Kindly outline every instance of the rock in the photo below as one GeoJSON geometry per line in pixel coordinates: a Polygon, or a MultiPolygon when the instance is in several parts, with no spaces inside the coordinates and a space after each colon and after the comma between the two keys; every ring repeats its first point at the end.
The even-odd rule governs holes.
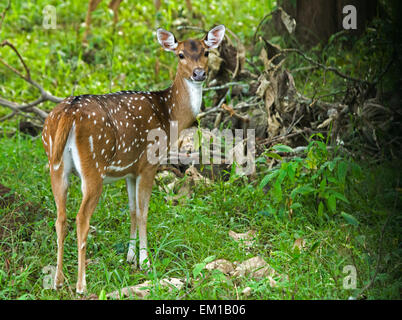
{"type": "Polygon", "coordinates": [[[258,279],[266,278],[275,274],[275,270],[265,262],[262,258],[257,256],[249,259],[238,265],[234,271],[233,275],[237,277],[240,276],[250,276],[251,278],[258,279]]]}
{"type": "Polygon", "coordinates": [[[125,287],[119,290],[114,291],[106,295],[107,298],[115,299],[119,299],[122,297],[128,297],[133,296],[142,299],[149,295],[150,291],[148,288],[149,288],[151,284],[150,280],[143,283],[133,286],[125,287]]]}
{"type": "Polygon", "coordinates": [[[246,248],[249,248],[253,246],[255,242],[256,235],[256,231],[254,230],[250,230],[245,233],[237,233],[231,230],[229,232],[229,236],[242,245],[246,248]]]}
{"type": "Polygon", "coordinates": [[[205,267],[206,269],[210,271],[213,270],[219,270],[225,274],[227,274],[228,275],[233,273],[234,272],[234,268],[232,263],[230,261],[223,259],[219,259],[208,263],[205,267]]]}
{"type": "MultiPolygon", "coordinates": [[[[151,281],[144,281],[146,282],[133,286],[125,287],[119,290],[114,291],[106,295],[107,298],[115,299],[119,299],[122,297],[129,297],[143,299],[147,297],[151,293],[149,288],[153,285],[151,281]]],[[[169,287],[169,292],[174,288],[180,290],[185,284],[183,280],[176,278],[165,278],[159,281],[159,285],[169,287]]]]}

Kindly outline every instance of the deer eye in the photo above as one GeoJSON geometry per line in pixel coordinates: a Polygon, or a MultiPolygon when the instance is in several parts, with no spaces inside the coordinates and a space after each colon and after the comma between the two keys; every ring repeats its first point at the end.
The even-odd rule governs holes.
{"type": "Polygon", "coordinates": [[[178,55],[180,59],[184,59],[184,57],[183,53],[179,53],[179,55],[178,55]]]}
{"type": "Polygon", "coordinates": [[[209,51],[205,51],[204,56],[207,57],[208,57],[209,53],[209,51]]]}

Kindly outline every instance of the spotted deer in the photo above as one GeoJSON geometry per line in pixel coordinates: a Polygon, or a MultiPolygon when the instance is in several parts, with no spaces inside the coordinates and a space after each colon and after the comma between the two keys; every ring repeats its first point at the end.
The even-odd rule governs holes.
{"type": "Polygon", "coordinates": [[[147,135],[153,130],[166,130],[165,138],[168,146],[175,141],[170,141],[170,123],[175,123],[178,133],[192,125],[200,110],[202,99],[202,84],[206,77],[208,65],[208,53],[210,49],[218,47],[224,36],[225,28],[222,24],[210,30],[202,40],[177,41],[173,34],[161,28],[157,29],[157,38],[163,49],[174,52],[178,59],[177,71],[172,86],[164,90],[151,92],[137,91],[124,91],[102,95],[90,95],[70,96],[56,106],[46,119],[42,135],[43,143],[49,162],[52,189],[57,209],[56,231],[57,235],[57,265],[54,282],[55,290],[63,285],[64,276],[62,271],[64,244],[66,233],[66,201],[70,173],[78,175],[81,180],[82,201],[76,218],[78,257],[78,272],[76,290],[80,294],[86,292],[85,266],[87,239],[91,217],[101,196],[103,184],[126,179],[131,221],[130,238],[127,261],[137,265],[136,244],[138,228],[139,242],[139,265],[141,269],[148,269],[150,265],[148,257],[146,228],[149,202],[154,179],[158,165],[148,160],[146,151],[148,144],[147,135]]]}

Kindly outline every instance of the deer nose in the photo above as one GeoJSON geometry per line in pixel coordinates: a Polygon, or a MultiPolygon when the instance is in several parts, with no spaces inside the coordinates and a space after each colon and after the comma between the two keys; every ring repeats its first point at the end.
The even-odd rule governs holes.
{"type": "Polygon", "coordinates": [[[193,70],[193,77],[192,75],[193,80],[197,81],[201,81],[205,80],[206,76],[206,73],[204,69],[200,68],[197,68],[193,70]]]}

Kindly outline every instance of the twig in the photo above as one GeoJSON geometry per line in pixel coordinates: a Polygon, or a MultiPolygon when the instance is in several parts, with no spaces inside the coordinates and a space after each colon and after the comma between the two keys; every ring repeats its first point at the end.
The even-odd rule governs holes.
{"type": "Polygon", "coordinates": [[[229,113],[230,117],[234,117],[238,119],[243,122],[247,123],[250,122],[250,118],[249,120],[248,116],[242,116],[236,113],[233,107],[231,106],[225,105],[227,104],[222,104],[222,109],[229,113]]]}
{"type": "Polygon", "coordinates": [[[259,23],[253,36],[253,43],[257,42],[256,41],[257,31],[258,33],[259,29],[264,21],[265,21],[265,19],[272,15],[274,11],[271,11],[271,12],[265,15],[259,23]]]}
{"type": "Polygon", "coordinates": [[[318,66],[307,66],[305,67],[301,67],[291,70],[290,74],[291,73],[292,74],[302,71],[308,71],[313,70],[318,68],[318,66]]]}
{"type": "Polygon", "coordinates": [[[297,132],[280,135],[272,138],[268,138],[260,141],[259,140],[258,145],[266,145],[288,138],[305,133],[311,129],[309,128],[307,128],[303,130],[297,132]]]}
{"type": "Polygon", "coordinates": [[[320,63],[305,55],[301,50],[294,48],[289,48],[287,49],[282,49],[281,52],[282,53],[294,52],[300,55],[306,60],[312,64],[313,64],[327,71],[329,71],[333,72],[339,76],[343,78],[354,82],[358,82],[369,85],[372,85],[372,83],[368,81],[356,78],[346,75],[338,70],[338,69],[324,65],[320,63]]]}
{"type": "Polygon", "coordinates": [[[247,87],[249,85],[247,84],[246,84],[238,82],[229,82],[223,85],[218,86],[210,87],[203,88],[204,93],[206,91],[218,90],[230,87],[235,85],[247,87]]]}

